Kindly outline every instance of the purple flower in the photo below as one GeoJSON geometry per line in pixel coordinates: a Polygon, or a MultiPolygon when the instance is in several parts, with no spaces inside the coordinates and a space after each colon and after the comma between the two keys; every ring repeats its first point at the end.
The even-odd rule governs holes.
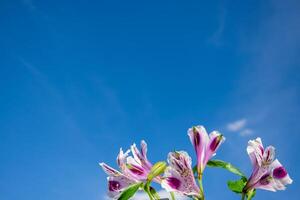
{"type": "Polygon", "coordinates": [[[192,164],[191,159],[188,154],[184,151],[177,151],[173,152],[170,152],[168,156],[168,160],[169,166],[166,170],[161,182],[161,186],[169,192],[177,192],[183,195],[200,197],[199,196],[200,190],[195,181],[192,168],[192,164]]]}
{"type": "Polygon", "coordinates": [[[220,146],[225,140],[225,136],[224,138],[223,135],[216,131],[212,132],[208,135],[204,127],[202,126],[195,126],[197,127],[193,127],[188,130],[188,135],[192,144],[193,144],[197,157],[197,172],[200,177],[207,163],[215,154],[217,150],[220,146]]]}
{"type": "Polygon", "coordinates": [[[260,138],[256,138],[258,139],[248,141],[247,153],[248,153],[253,166],[253,171],[244,189],[245,193],[246,192],[252,189],[262,189],[272,191],[281,190],[285,190],[285,185],[292,183],[292,179],[289,176],[286,170],[276,158],[275,160],[275,147],[271,146],[264,148],[260,138]]]}
{"type": "Polygon", "coordinates": [[[110,198],[117,199],[123,191],[131,185],[137,182],[137,180],[135,180],[125,175],[109,166],[104,163],[100,163],[100,165],[106,174],[108,174],[108,179],[107,177],[108,185],[108,195],[110,198]]]}
{"type": "MultiPolygon", "coordinates": [[[[108,180],[108,196],[112,198],[117,199],[122,192],[131,185],[135,183],[142,182],[146,182],[149,173],[153,165],[148,161],[147,156],[147,145],[145,141],[141,141],[141,150],[138,149],[134,143],[131,147],[131,150],[127,150],[124,154],[122,147],[117,157],[117,163],[121,171],[116,170],[104,163],[100,163],[100,165],[105,172],[109,175],[108,180]],[[133,156],[129,156],[130,151],[133,156]]],[[[155,181],[160,183],[160,176],[153,179],[155,181]]]]}
{"type": "MultiPolygon", "coordinates": [[[[123,154],[122,150],[120,150],[120,153],[117,159],[118,162],[121,169],[122,169],[123,173],[136,180],[142,181],[146,181],[149,173],[152,167],[152,164],[148,161],[147,156],[147,145],[145,141],[141,141],[141,149],[139,150],[134,143],[131,147],[131,152],[133,156],[128,156],[128,153],[123,154]]],[[[158,177],[154,179],[155,181],[159,182],[159,177],[158,177]]]]}

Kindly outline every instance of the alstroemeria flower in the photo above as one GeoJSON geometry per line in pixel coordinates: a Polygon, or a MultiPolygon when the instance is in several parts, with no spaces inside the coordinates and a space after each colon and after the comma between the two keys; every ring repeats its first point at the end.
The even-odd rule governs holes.
{"type": "Polygon", "coordinates": [[[109,177],[107,178],[108,184],[108,191],[107,193],[110,198],[117,199],[123,191],[131,185],[137,182],[137,180],[135,180],[123,174],[117,170],[116,170],[104,163],[100,163],[100,165],[104,171],[109,177]]]}
{"type": "MultiPolygon", "coordinates": [[[[141,141],[141,150],[139,150],[134,143],[129,151],[128,149],[124,154],[122,147],[117,157],[117,163],[121,171],[116,170],[104,163],[99,163],[105,172],[109,175],[108,180],[108,195],[112,198],[118,198],[122,191],[127,188],[131,185],[138,182],[145,182],[150,171],[153,165],[148,161],[147,156],[147,145],[145,141],[141,141]],[[133,157],[128,155],[131,151],[133,157]]],[[[160,183],[160,177],[155,177],[153,180],[160,183]]]]}
{"type": "MultiPolygon", "coordinates": [[[[147,156],[147,145],[145,141],[141,141],[141,150],[138,149],[134,143],[131,147],[131,152],[133,156],[128,156],[128,154],[127,153],[123,154],[120,150],[120,153],[118,157],[118,161],[119,165],[123,172],[125,174],[134,179],[141,181],[146,181],[149,173],[152,167],[152,164],[148,161],[147,156]]],[[[153,180],[159,182],[159,177],[157,177],[153,180]]]]}
{"type": "Polygon", "coordinates": [[[197,127],[193,127],[188,130],[188,134],[189,138],[195,149],[197,157],[197,172],[200,177],[207,163],[215,154],[217,150],[220,146],[225,140],[225,137],[221,134],[219,132],[215,131],[212,132],[208,135],[204,127],[202,126],[195,126],[197,127]]]}
{"type": "Polygon", "coordinates": [[[166,170],[161,182],[161,186],[167,190],[169,192],[177,192],[183,195],[191,196],[195,196],[199,197],[199,194],[200,190],[195,181],[193,172],[192,167],[192,162],[190,156],[184,151],[176,151],[174,152],[170,152],[168,155],[168,161],[169,165],[166,170]]]}
{"type": "Polygon", "coordinates": [[[262,189],[271,191],[282,190],[286,189],[285,185],[292,183],[292,179],[289,176],[286,170],[276,158],[275,160],[275,147],[271,146],[264,148],[260,138],[255,139],[257,140],[251,140],[248,142],[247,153],[248,153],[253,166],[253,171],[244,189],[245,192],[255,188],[256,189],[262,189]]]}

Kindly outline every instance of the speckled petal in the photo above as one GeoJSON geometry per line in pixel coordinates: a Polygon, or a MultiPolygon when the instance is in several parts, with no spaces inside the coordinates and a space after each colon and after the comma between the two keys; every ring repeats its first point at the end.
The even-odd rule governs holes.
{"type": "Polygon", "coordinates": [[[190,174],[181,174],[173,168],[169,166],[166,170],[163,178],[161,183],[162,187],[168,191],[169,192],[177,192],[183,195],[185,195],[190,196],[188,195],[194,196],[198,196],[199,194],[199,189],[195,181],[194,177],[190,174]]]}
{"type": "Polygon", "coordinates": [[[191,159],[187,153],[183,151],[178,151],[174,152],[170,152],[168,156],[168,161],[170,166],[166,169],[161,185],[164,188],[168,191],[174,191],[184,195],[189,195],[198,196],[199,194],[199,188],[196,183],[194,177],[193,172],[191,166],[191,159]]]}
{"type": "Polygon", "coordinates": [[[108,195],[109,197],[114,199],[118,199],[119,196],[122,192],[123,191],[131,185],[135,183],[137,183],[136,182],[130,179],[125,176],[122,175],[122,176],[113,177],[113,176],[107,178],[108,184],[108,195]]]}

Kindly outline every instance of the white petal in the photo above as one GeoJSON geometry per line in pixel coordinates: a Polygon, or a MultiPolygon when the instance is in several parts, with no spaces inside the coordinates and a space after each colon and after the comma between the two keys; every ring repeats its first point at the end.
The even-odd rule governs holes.
{"type": "Polygon", "coordinates": [[[131,150],[128,150],[124,153],[121,147],[120,150],[120,151],[117,157],[117,163],[122,170],[124,170],[126,164],[124,163],[126,163],[126,159],[130,151],[131,150]]]}
{"type": "Polygon", "coordinates": [[[138,162],[136,162],[138,161],[131,156],[128,156],[126,160],[126,163],[132,165],[140,166],[142,165],[138,162]]]}
{"type": "Polygon", "coordinates": [[[264,151],[263,158],[263,162],[265,165],[269,165],[270,164],[274,161],[275,157],[275,148],[272,146],[268,146],[264,151]]]}
{"type": "Polygon", "coordinates": [[[137,148],[135,142],[131,147],[131,151],[133,155],[133,156],[137,163],[139,163],[139,165],[143,165],[142,164],[140,157],[141,156],[139,150],[137,148]]]}
{"type": "Polygon", "coordinates": [[[260,138],[255,139],[257,140],[251,140],[248,142],[247,151],[248,154],[250,158],[252,163],[260,166],[262,165],[262,161],[263,157],[264,149],[260,138]],[[256,161],[252,159],[256,158],[256,161]],[[254,154],[255,156],[254,158],[253,156],[254,154]]]}
{"type": "Polygon", "coordinates": [[[293,180],[290,177],[287,171],[286,170],[279,161],[277,158],[271,165],[270,167],[272,168],[273,172],[274,179],[284,185],[291,184],[292,184],[293,180]],[[285,176],[284,174],[284,177],[280,178],[278,177],[277,179],[275,175],[274,177],[274,169],[275,171],[278,167],[279,168],[282,167],[283,169],[286,174],[285,176]]]}
{"type": "Polygon", "coordinates": [[[142,155],[146,160],[147,158],[147,144],[143,139],[141,142],[141,151],[142,155]]]}
{"type": "Polygon", "coordinates": [[[119,171],[102,162],[103,163],[99,163],[99,164],[102,168],[105,173],[110,176],[118,176],[122,175],[119,171]]]}
{"type": "Polygon", "coordinates": [[[184,195],[194,195],[198,196],[199,194],[199,189],[197,185],[193,176],[193,174],[189,173],[185,174],[181,174],[175,169],[169,166],[166,170],[164,176],[164,177],[161,183],[161,186],[169,192],[173,192],[171,191],[177,192],[184,195]]]}
{"type": "Polygon", "coordinates": [[[136,182],[130,179],[125,176],[120,176],[116,177],[109,177],[107,178],[108,182],[108,196],[114,199],[118,199],[119,196],[121,192],[127,188],[131,185],[135,183],[137,183],[136,182]]]}
{"type": "Polygon", "coordinates": [[[177,151],[175,152],[170,152],[168,155],[168,161],[169,165],[178,171],[182,171],[183,169],[187,169],[191,168],[192,162],[191,158],[188,154],[187,152],[183,151],[177,151]]]}

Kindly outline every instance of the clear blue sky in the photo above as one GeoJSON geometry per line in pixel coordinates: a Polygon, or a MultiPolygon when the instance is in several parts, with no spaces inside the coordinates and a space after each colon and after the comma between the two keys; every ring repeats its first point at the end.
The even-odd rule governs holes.
{"type": "MultiPolygon", "coordinates": [[[[299,199],[300,135],[300,4],[298,0],[290,1],[209,1],[99,1],[85,0],[73,1],[1,0],[0,7],[0,200],[100,200],[105,198],[106,176],[97,164],[102,160],[114,166],[119,147],[127,147],[132,143],[144,139],[148,142],[150,158],[153,162],[166,159],[168,151],[185,149],[196,158],[185,131],[192,125],[203,124],[210,131],[216,129],[224,133],[227,139],[216,157],[230,161],[249,174],[251,167],[246,151],[247,140],[260,136],[265,144],[271,144],[276,147],[278,159],[284,164],[295,182],[286,191],[274,193],[259,191],[257,199],[299,199]]],[[[207,169],[204,182],[208,199],[240,199],[226,189],[226,180],[236,178],[225,171],[207,169]]]]}

